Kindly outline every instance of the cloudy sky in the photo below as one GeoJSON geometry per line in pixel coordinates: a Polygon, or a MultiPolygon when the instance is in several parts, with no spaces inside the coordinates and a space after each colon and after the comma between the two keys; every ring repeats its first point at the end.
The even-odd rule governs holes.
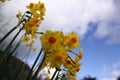
{"type": "MultiPolygon", "coordinates": [[[[78,78],[80,79],[84,76],[90,75],[90,76],[99,78],[97,79],[100,80],[116,80],[117,77],[120,76],[120,58],[119,60],[120,52],[120,4],[120,0],[40,0],[45,3],[46,9],[46,14],[45,19],[42,24],[40,30],[44,31],[48,29],[57,30],[61,30],[67,33],[74,31],[79,35],[83,50],[83,54],[84,56],[82,61],[80,61],[84,64],[82,65],[81,70],[78,74],[78,78]]],[[[12,0],[4,4],[0,3],[0,15],[5,17],[4,18],[0,17],[0,20],[3,26],[5,22],[9,21],[9,26],[14,26],[17,22],[17,18],[16,20],[15,15],[19,9],[23,12],[26,10],[25,5],[31,2],[37,2],[37,0],[12,0]]]]}

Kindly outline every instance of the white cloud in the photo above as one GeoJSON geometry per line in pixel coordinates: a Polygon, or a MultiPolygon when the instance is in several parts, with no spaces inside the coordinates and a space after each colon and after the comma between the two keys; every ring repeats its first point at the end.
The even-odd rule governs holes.
{"type": "Polygon", "coordinates": [[[116,62],[118,63],[113,64],[113,68],[117,69],[120,68],[120,62],[116,62]]]}
{"type": "MultiPolygon", "coordinates": [[[[90,27],[87,25],[91,22],[100,22],[98,26],[96,33],[95,31],[95,36],[99,38],[103,38],[107,36],[110,36],[108,42],[107,40],[108,45],[110,43],[118,43],[120,42],[120,38],[118,36],[119,32],[120,34],[120,29],[116,29],[116,27],[114,31],[114,27],[111,27],[111,29],[109,29],[109,23],[113,21],[116,22],[117,22],[119,14],[117,14],[119,10],[118,11],[119,4],[119,0],[85,0],[63,0],[65,1],[59,0],[42,0],[45,4],[47,10],[46,13],[45,19],[42,25],[41,30],[44,31],[47,29],[60,30],[64,30],[62,31],[67,32],[76,31],[80,36],[84,36],[92,27],[90,27]]],[[[6,3],[3,7],[5,7],[1,10],[5,13],[5,15],[9,16],[10,15],[15,16],[18,10],[22,10],[23,12],[27,9],[25,9],[25,5],[33,1],[33,2],[35,1],[36,2],[38,0],[22,0],[18,1],[14,0],[10,0],[12,1],[6,3]],[[8,12],[9,9],[9,14],[8,12]]],[[[15,25],[16,20],[13,20],[15,25]]],[[[118,28],[118,25],[115,26],[118,28]]],[[[14,16],[13,18],[15,18],[14,16]]],[[[120,23],[119,21],[118,23],[120,23]]]]}
{"type": "Polygon", "coordinates": [[[75,30],[73,31],[79,32],[77,33],[81,36],[84,36],[85,32],[86,34],[87,32],[91,27],[88,26],[88,23],[93,22],[101,21],[101,22],[108,19],[112,14],[113,16],[114,8],[112,0],[91,0],[93,1],[89,0],[86,1],[82,0],[64,0],[64,4],[61,0],[55,1],[57,0],[52,0],[51,2],[50,0],[45,2],[47,3],[46,6],[48,11],[46,13],[46,22],[48,26],[53,26],[55,27],[51,27],[49,28],[58,29],[63,29],[65,31],[69,32],[75,30]],[[51,6],[52,4],[52,8],[51,6]]]}
{"type": "Polygon", "coordinates": [[[103,70],[101,75],[102,75],[103,77],[107,75],[105,74],[109,74],[108,73],[111,69],[111,67],[105,64],[103,66],[103,70]]]}
{"type": "Polygon", "coordinates": [[[116,80],[120,75],[120,67],[119,69],[120,65],[120,62],[117,62],[112,65],[110,65],[104,64],[103,66],[103,70],[101,75],[101,79],[104,80],[116,80]]]}
{"type": "Polygon", "coordinates": [[[104,78],[101,80],[116,80],[116,78],[114,77],[110,78],[104,78]]]}
{"type": "Polygon", "coordinates": [[[96,33],[95,34],[96,37],[101,38],[108,37],[108,39],[106,43],[109,44],[115,44],[120,43],[120,36],[119,38],[120,30],[120,24],[118,25],[113,25],[113,27],[111,23],[111,25],[109,25],[105,23],[101,24],[100,25],[98,28],[96,33]]]}
{"type": "Polygon", "coordinates": [[[115,76],[116,77],[120,76],[120,71],[118,70],[114,70],[116,71],[112,71],[110,74],[111,76],[115,76]]]}
{"type": "Polygon", "coordinates": [[[96,37],[101,38],[108,37],[108,39],[106,43],[109,44],[115,44],[120,43],[120,36],[119,38],[120,30],[120,13],[119,9],[120,5],[120,1],[114,0],[113,4],[112,4],[114,9],[115,10],[113,10],[111,15],[110,16],[108,12],[109,17],[105,19],[101,22],[100,22],[96,32],[95,35],[96,37]]]}

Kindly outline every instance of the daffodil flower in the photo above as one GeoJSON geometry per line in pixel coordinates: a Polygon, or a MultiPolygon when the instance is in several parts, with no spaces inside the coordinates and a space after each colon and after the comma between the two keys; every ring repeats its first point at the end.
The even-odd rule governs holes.
{"type": "Polygon", "coordinates": [[[76,47],[79,47],[80,45],[79,39],[77,35],[76,36],[75,32],[71,32],[70,34],[65,37],[65,41],[64,44],[67,45],[70,50],[71,50],[76,47]]]}
{"type": "Polygon", "coordinates": [[[61,35],[62,37],[63,33],[59,31],[55,31],[47,30],[45,34],[43,34],[40,38],[42,45],[43,49],[46,50],[58,50],[62,47],[63,49],[62,41],[63,43],[61,35]]]}

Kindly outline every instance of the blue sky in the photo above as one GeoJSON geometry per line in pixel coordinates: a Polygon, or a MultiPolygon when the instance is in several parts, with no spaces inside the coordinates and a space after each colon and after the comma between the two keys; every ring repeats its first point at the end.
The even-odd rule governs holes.
{"type": "MultiPolygon", "coordinates": [[[[48,29],[57,30],[61,30],[66,33],[68,33],[72,31],[76,32],[80,38],[81,44],[82,49],[83,47],[83,59],[80,61],[84,64],[81,66],[81,70],[78,74],[78,78],[83,78],[83,76],[85,76],[89,75],[93,77],[97,77],[98,79],[99,80],[116,80],[116,79],[120,74],[120,58],[119,60],[120,52],[120,35],[119,37],[120,31],[120,0],[40,0],[45,3],[46,9],[46,14],[45,19],[40,28],[40,31],[45,31],[48,29]]],[[[2,23],[6,23],[10,18],[9,25],[10,26],[14,26],[17,22],[17,20],[15,16],[18,10],[21,10],[22,12],[26,11],[25,6],[27,4],[31,2],[36,2],[39,0],[22,0],[16,1],[17,0],[12,0],[4,4],[0,3],[0,7],[1,11],[0,16],[4,16],[4,19],[0,18],[3,26],[4,24],[2,23]],[[8,12],[9,9],[9,14],[8,12]]],[[[33,58],[30,58],[30,62],[33,62],[33,58]]],[[[37,47],[41,44],[36,44],[37,47]]]]}
{"type": "Polygon", "coordinates": [[[83,55],[83,60],[81,62],[84,64],[81,66],[81,70],[78,74],[80,77],[81,78],[86,75],[87,76],[97,77],[98,80],[115,80],[120,74],[120,57],[119,59],[120,53],[120,44],[114,44],[110,45],[106,44],[107,38],[99,39],[98,39],[94,37],[92,32],[88,32],[90,33],[86,34],[85,38],[81,40],[83,51],[84,57],[83,55]],[[114,72],[114,75],[111,74],[114,72]],[[117,65],[116,67],[115,69],[115,65],[117,65]]]}

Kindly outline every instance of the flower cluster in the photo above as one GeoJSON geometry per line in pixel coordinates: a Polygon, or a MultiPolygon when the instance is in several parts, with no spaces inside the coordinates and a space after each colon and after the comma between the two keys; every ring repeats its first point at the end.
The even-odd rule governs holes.
{"type": "MultiPolygon", "coordinates": [[[[45,66],[49,66],[49,70],[48,71],[52,68],[56,68],[55,75],[57,71],[66,71],[67,76],[71,79],[72,77],[72,80],[77,80],[76,77],[76,71],[77,73],[80,69],[81,63],[78,62],[82,59],[82,49],[80,49],[78,53],[73,52],[72,50],[75,48],[80,47],[80,43],[79,38],[76,34],[75,32],[72,32],[67,35],[65,34],[61,31],[56,31],[48,30],[44,33],[40,32],[38,32],[40,25],[44,19],[46,9],[43,2],[42,4],[39,0],[38,3],[31,3],[25,7],[28,9],[23,15],[21,11],[18,11],[18,13],[16,16],[18,19],[18,24],[14,27],[0,40],[0,44],[14,31],[19,28],[18,32],[17,32],[13,38],[7,46],[4,51],[5,53],[3,59],[1,59],[0,65],[2,65],[3,65],[3,70],[1,69],[4,74],[4,66],[6,66],[7,60],[9,60],[13,55],[15,51],[16,51],[20,44],[22,38],[22,42],[26,43],[27,46],[33,46],[35,39],[39,36],[36,34],[42,34],[40,37],[40,41],[42,45],[42,47],[31,68],[28,75],[27,76],[26,80],[36,80],[35,79],[41,69],[47,67],[45,66]],[[15,40],[19,35],[21,31],[24,31],[24,33],[21,37],[19,42],[18,43],[14,48],[12,51],[11,47],[12,45],[15,40]],[[42,60],[37,69],[36,66],[36,65],[39,59],[39,58],[43,58],[40,60],[42,60]],[[35,70],[36,70],[32,78],[33,79],[31,79],[32,71],[35,70]],[[75,55],[75,58],[71,57],[70,54],[71,53],[75,55]],[[44,55],[44,56],[41,57],[42,51],[44,55]],[[5,63],[3,62],[4,60],[5,58],[5,63]]],[[[15,79],[17,80],[18,74],[16,75],[15,73],[15,79]]],[[[52,76],[51,80],[54,80],[55,76],[54,74],[53,77],[52,76]]],[[[0,0],[0,2],[4,2],[8,0],[0,0]]],[[[36,51],[36,48],[33,48],[33,51],[36,51]]],[[[20,70],[21,66],[17,69],[20,70]]],[[[0,66],[1,68],[2,66],[0,66]]],[[[19,72],[18,70],[17,72],[19,72]]],[[[22,65],[23,67],[23,64],[22,65]]],[[[12,76],[13,78],[13,75],[12,76]]]]}
{"type": "Polygon", "coordinates": [[[66,35],[61,31],[55,31],[47,30],[45,34],[43,34],[40,38],[42,45],[43,49],[45,52],[45,54],[47,54],[45,58],[45,62],[44,63],[43,68],[46,66],[50,66],[50,68],[58,68],[56,69],[61,70],[61,66],[63,65],[65,69],[66,68],[67,69],[67,73],[69,77],[74,78],[72,79],[76,80],[76,71],[77,73],[80,69],[80,65],[82,65],[78,62],[81,60],[82,56],[82,50],[79,50],[81,51],[77,54],[74,53],[76,57],[74,61],[68,54],[69,52],[73,52],[70,50],[74,50],[73,49],[80,46],[80,44],[78,36],[73,32],[69,33],[71,34],[66,35]]]}
{"type": "MultiPolygon", "coordinates": [[[[25,7],[30,10],[28,12],[27,10],[27,15],[24,16],[29,19],[22,19],[22,21],[25,21],[23,29],[24,30],[26,31],[25,35],[23,39],[24,42],[27,42],[27,46],[28,45],[32,46],[30,45],[33,44],[34,41],[32,40],[35,38],[37,38],[37,34],[38,28],[39,28],[41,23],[44,19],[45,12],[46,10],[44,6],[44,3],[41,3],[39,0],[39,2],[35,4],[36,3],[31,3],[25,7]]],[[[16,15],[19,21],[21,21],[22,14],[19,10],[17,15],[16,15]]]]}
{"type": "Polygon", "coordinates": [[[66,47],[71,50],[76,47],[79,47],[80,45],[79,39],[77,35],[73,32],[71,32],[71,33],[67,35],[63,34],[63,32],[61,31],[55,31],[47,30],[46,33],[41,36],[40,39],[42,43],[43,49],[46,50],[58,50],[62,48],[66,48],[66,47]]]}

